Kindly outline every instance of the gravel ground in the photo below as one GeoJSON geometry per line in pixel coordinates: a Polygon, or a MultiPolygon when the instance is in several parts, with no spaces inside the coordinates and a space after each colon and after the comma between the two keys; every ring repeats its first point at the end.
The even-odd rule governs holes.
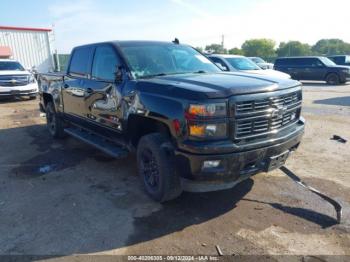
{"type": "Polygon", "coordinates": [[[287,167],[292,170],[307,183],[331,196],[342,204],[344,209],[343,224],[336,225],[335,213],[331,205],[294,183],[279,170],[267,174],[261,173],[230,190],[201,194],[184,193],[179,199],[165,204],[154,203],[143,192],[138,179],[134,156],[121,160],[114,160],[94,149],[72,138],[61,140],[51,140],[44,124],[46,120],[39,115],[37,101],[19,100],[0,100],[0,254],[70,255],[75,254],[195,254],[217,255],[216,244],[227,255],[259,254],[332,255],[350,255],[350,160],[350,141],[344,144],[329,139],[335,134],[350,140],[350,85],[334,87],[319,83],[305,83],[303,114],[307,121],[305,136],[299,149],[287,162],[287,167]]]}

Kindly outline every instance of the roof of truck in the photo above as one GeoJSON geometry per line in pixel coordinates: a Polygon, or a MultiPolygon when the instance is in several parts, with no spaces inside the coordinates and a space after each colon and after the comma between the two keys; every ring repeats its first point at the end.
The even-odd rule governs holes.
{"type": "Polygon", "coordinates": [[[170,41],[159,41],[141,40],[113,40],[115,41],[111,41],[92,43],[84,45],[78,46],[76,47],[80,47],[89,46],[103,44],[113,44],[121,47],[126,46],[130,46],[149,45],[153,45],[155,44],[160,45],[164,45],[175,44],[173,45],[177,44],[170,41]]]}
{"type": "Polygon", "coordinates": [[[276,60],[279,59],[293,59],[300,58],[298,59],[303,58],[316,58],[325,57],[323,56],[293,56],[289,57],[280,57],[276,58],[276,60]]]}

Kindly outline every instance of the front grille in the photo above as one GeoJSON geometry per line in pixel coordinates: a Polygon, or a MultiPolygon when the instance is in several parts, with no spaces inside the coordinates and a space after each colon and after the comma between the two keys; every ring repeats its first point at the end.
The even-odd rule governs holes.
{"type": "Polygon", "coordinates": [[[294,92],[288,94],[255,100],[237,102],[235,106],[235,124],[234,135],[236,139],[243,139],[255,137],[271,133],[276,133],[280,130],[298,121],[300,115],[301,101],[301,92],[294,92]]]}
{"type": "Polygon", "coordinates": [[[268,110],[275,107],[282,106],[292,106],[299,103],[301,99],[296,91],[293,93],[281,96],[273,97],[260,100],[240,102],[236,104],[236,116],[245,115],[247,115],[259,112],[268,110]]]}
{"type": "Polygon", "coordinates": [[[0,76],[0,86],[4,86],[8,87],[15,86],[23,86],[28,84],[29,82],[29,76],[27,75],[13,75],[11,76],[0,76]]]}

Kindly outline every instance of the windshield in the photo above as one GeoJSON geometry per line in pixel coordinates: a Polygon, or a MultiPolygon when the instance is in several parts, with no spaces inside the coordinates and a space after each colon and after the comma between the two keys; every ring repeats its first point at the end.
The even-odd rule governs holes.
{"type": "Polygon", "coordinates": [[[266,63],[262,58],[258,57],[253,57],[250,59],[256,63],[266,63]]]}
{"type": "Polygon", "coordinates": [[[0,71],[8,70],[19,71],[24,71],[24,69],[21,65],[20,63],[13,61],[0,61],[0,71]]]}
{"type": "Polygon", "coordinates": [[[225,58],[235,69],[240,70],[261,70],[261,68],[259,67],[253,62],[249,59],[245,57],[237,57],[233,58],[225,58]]]}
{"type": "Polygon", "coordinates": [[[143,78],[161,75],[166,75],[188,73],[198,73],[217,72],[221,72],[221,70],[211,62],[211,61],[191,47],[182,45],[170,44],[145,43],[144,45],[142,44],[121,46],[124,55],[130,67],[132,75],[136,78],[143,78]]]}
{"type": "Polygon", "coordinates": [[[333,61],[328,58],[324,57],[321,57],[319,58],[323,63],[324,64],[327,66],[332,66],[336,65],[333,61]]]}

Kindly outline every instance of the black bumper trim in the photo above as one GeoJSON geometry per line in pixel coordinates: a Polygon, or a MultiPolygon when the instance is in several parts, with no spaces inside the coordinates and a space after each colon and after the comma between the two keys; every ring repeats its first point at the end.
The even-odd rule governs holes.
{"type": "Polygon", "coordinates": [[[260,172],[267,171],[266,167],[267,161],[270,157],[278,155],[286,151],[294,151],[299,145],[305,129],[300,129],[293,137],[280,143],[261,148],[258,148],[247,151],[228,154],[223,154],[203,155],[180,152],[176,152],[177,169],[179,174],[181,174],[183,182],[184,190],[191,188],[193,188],[189,191],[200,192],[231,188],[241,181],[251,176],[260,172]],[[216,168],[206,170],[202,170],[202,163],[209,160],[221,160],[221,165],[216,168]],[[207,189],[193,189],[197,183],[198,187],[207,189]]]}

